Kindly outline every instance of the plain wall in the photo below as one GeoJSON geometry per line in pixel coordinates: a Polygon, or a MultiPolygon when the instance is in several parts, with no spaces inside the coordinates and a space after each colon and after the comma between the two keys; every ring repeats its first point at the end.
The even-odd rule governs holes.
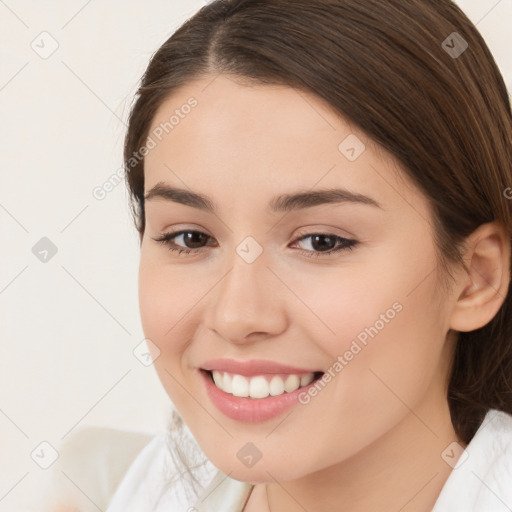
{"type": "MultiPolygon", "coordinates": [[[[32,460],[31,453],[44,440],[57,448],[62,439],[79,426],[96,425],[151,432],[164,430],[171,404],[152,367],[143,365],[132,352],[145,339],[139,318],[137,290],[138,240],[130,215],[127,192],[122,182],[100,200],[92,192],[118,173],[122,160],[122,144],[128,112],[138,81],[151,55],[182,22],[206,2],[200,0],[98,1],[48,1],[8,0],[0,3],[0,133],[1,155],[0,224],[3,251],[0,278],[0,511],[39,510],[28,505],[41,488],[45,471],[32,460]],[[44,249],[49,250],[46,262],[41,261],[44,249]],[[45,58],[57,43],[56,52],[45,58]]],[[[460,4],[483,33],[510,87],[512,83],[511,35],[512,0],[460,0],[460,4]]]]}

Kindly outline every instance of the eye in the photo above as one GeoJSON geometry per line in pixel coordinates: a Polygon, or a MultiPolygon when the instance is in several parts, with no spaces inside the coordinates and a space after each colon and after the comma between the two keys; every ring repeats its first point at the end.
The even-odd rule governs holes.
{"type": "Polygon", "coordinates": [[[358,243],[356,240],[348,239],[329,233],[314,233],[301,236],[294,244],[299,243],[307,239],[311,239],[310,246],[315,250],[300,251],[304,256],[309,257],[317,258],[323,255],[330,256],[336,253],[346,250],[352,250],[358,243]]]}
{"type": "Polygon", "coordinates": [[[200,245],[203,240],[211,238],[210,236],[198,231],[188,230],[183,230],[181,231],[162,234],[160,237],[152,239],[168,247],[167,248],[171,251],[179,254],[184,253],[186,254],[202,252],[201,250],[194,246],[200,245]],[[173,240],[179,237],[184,237],[184,241],[185,241],[193,246],[192,248],[182,247],[176,244],[173,240]]]}
{"type": "MultiPolygon", "coordinates": [[[[327,256],[346,250],[351,250],[359,243],[356,240],[348,239],[329,233],[310,233],[302,236],[292,244],[300,243],[307,239],[311,239],[310,244],[313,250],[300,250],[299,252],[305,256],[316,258],[324,255],[327,256]]],[[[178,232],[165,233],[153,240],[165,246],[171,251],[180,254],[184,253],[187,254],[204,252],[202,244],[213,238],[203,232],[191,230],[176,231],[178,232]],[[190,247],[178,245],[174,241],[181,237],[184,243],[190,247]]]]}

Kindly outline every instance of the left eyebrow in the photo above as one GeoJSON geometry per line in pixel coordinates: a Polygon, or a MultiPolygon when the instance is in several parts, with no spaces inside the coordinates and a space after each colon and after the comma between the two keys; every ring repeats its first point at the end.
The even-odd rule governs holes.
{"type": "MultiPolygon", "coordinates": [[[[276,196],[271,199],[268,206],[267,211],[272,213],[287,212],[309,208],[325,204],[332,204],[353,203],[367,205],[377,208],[384,209],[380,203],[375,199],[371,197],[341,188],[334,188],[336,189],[308,190],[295,192],[276,196]]],[[[211,213],[216,213],[218,209],[214,202],[207,196],[184,189],[173,187],[163,182],[159,182],[145,194],[144,199],[147,201],[157,199],[161,199],[178,203],[211,213]]]]}
{"type": "Polygon", "coordinates": [[[350,203],[361,204],[383,209],[382,205],[374,198],[342,188],[336,188],[334,189],[328,189],[308,191],[301,191],[290,194],[285,194],[274,197],[270,202],[268,208],[270,212],[289,212],[295,210],[304,209],[325,204],[337,204],[350,203]]]}

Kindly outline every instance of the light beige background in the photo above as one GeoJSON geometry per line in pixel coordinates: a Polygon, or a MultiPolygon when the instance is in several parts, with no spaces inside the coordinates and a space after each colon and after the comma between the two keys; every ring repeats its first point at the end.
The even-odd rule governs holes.
{"type": "MultiPolygon", "coordinates": [[[[119,184],[100,201],[92,193],[117,173],[121,165],[122,141],[131,98],[151,54],[184,21],[205,3],[200,0],[151,0],[146,2],[102,0],[46,1],[0,0],[0,220],[1,240],[0,293],[0,512],[40,510],[35,503],[48,471],[39,466],[52,451],[43,441],[58,449],[62,440],[76,429],[90,424],[152,433],[164,429],[171,405],[151,366],[145,366],[132,353],[144,338],[138,314],[137,289],[138,242],[130,217],[124,183],[119,184]],[[44,264],[33,254],[32,247],[45,236],[57,247],[57,253],[44,264]],[[59,44],[55,52],[46,58],[53,45],[59,44]]],[[[511,89],[512,83],[512,39],[508,20],[512,19],[512,0],[463,0],[459,2],[484,35],[511,89]]]]}

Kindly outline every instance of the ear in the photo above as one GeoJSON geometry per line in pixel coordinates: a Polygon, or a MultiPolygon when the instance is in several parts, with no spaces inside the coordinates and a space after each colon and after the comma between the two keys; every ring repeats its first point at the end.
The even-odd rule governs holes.
{"type": "Polygon", "coordinates": [[[499,310],[505,300],[509,288],[511,240],[503,226],[497,222],[492,222],[481,225],[467,238],[464,258],[467,268],[460,282],[463,288],[453,309],[451,317],[450,326],[454,331],[468,332],[481,328],[491,321],[499,310]]]}

